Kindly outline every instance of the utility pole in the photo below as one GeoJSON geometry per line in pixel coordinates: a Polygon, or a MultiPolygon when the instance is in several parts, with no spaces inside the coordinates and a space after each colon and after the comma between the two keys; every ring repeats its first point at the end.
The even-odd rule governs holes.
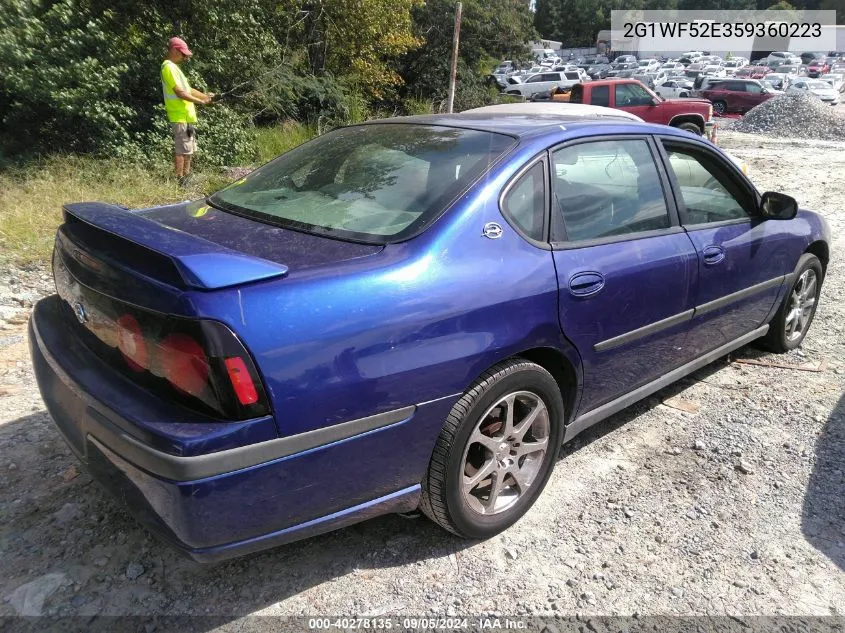
{"type": "Polygon", "coordinates": [[[448,97],[448,102],[447,113],[453,113],[458,57],[462,12],[462,2],[457,2],[456,7],[454,32],[453,37],[453,46],[448,97]]]}

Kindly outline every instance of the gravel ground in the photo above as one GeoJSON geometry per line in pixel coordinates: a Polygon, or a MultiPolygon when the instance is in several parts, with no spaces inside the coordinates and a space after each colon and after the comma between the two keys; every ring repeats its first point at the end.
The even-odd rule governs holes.
{"type": "Polygon", "coordinates": [[[838,254],[845,250],[845,151],[845,143],[772,139],[724,131],[719,142],[749,164],[753,179],[764,189],[782,189],[827,216],[834,233],[835,252],[816,319],[802,349],[777,357],[746,347],[594,428],[566,447],[544,494],[525,518],[507,532],[485,542],[464,542],[423,520],[388,516],[248,558],[205,568],[178,557],[143,530],[82,471],[50,423],[36,389],[27,356],[25,322],[32,301],[50,290],[50,277],[42,268],[0,270],[0,561],[0,614],[96,615],[211,614],[221,616],[227,630],[240,630],[243,615],[386,614],[463,614],[820,615],[845,614],[845,397],[845,271],[838,254]],[[785,364],[784,368],[735,363],[738,358],[785,364]]]}

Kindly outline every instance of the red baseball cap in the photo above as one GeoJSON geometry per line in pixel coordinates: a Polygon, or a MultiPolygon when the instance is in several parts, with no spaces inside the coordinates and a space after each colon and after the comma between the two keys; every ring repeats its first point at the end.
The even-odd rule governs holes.
{"type": "Polygon", "coordinates": [[[175,49],[180,52],[184,55],[189,57],[192,56],[192,53],[184,40],[178,37],[172,37],[168,42],[168,47],[171,49],[175,49]]]}

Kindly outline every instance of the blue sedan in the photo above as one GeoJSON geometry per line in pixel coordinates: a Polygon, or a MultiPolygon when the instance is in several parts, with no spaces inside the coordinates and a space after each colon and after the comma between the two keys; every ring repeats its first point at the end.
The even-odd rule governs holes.
{"type": "Polygon", "coordinates": [[[67,204],[52,256],[57,294],[38,303],[30,323],[31,354],[43,399],[72,452],[154,532],[198,561],[215,561],[292,541],[386,513],[421,511],[449,532],[468,538],[486,538],[512,525],[531,507],[545,486],[562,444],[606,417],[753,340],[781,353],[799,347],[812,321],[829,257],[829,230],[824,220],[781,193],[760,193],[728,157],[708,141],[673,128],[640,123],[606,110],[567,110],[558,115],[527,114],[511,109],[382,120],[335,130],[281,156],[205,200],[133,211],[99,203],[67,204]]]}

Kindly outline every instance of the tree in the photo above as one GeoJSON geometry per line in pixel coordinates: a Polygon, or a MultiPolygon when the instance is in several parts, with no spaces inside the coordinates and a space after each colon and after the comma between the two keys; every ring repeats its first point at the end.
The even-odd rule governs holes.
{"type": "Polygon", "coordinates": [[[423,0],[283,0],[278,9],[289,19],[288,41],[292,38],[298,42],[302,58],[307,60],[308,69],[313,75],[328,71],[336,76],[344,76],[366,95],[378,99],[384,98],[390,90],[401,84],[402,79],[395,70],[394,60],[423,43],[413,32],[412,10],[424,5],[423,0]]]}
{"type": "MultiPolygon", "coordinates": [[[[817,8],[824,10],[834,10],[837,12],[836,23],[841,25],[845,23],[845,0],[821,0],[821,1],[817,8]]],[[[806,7],[810,9],[815,7],[806,7]]]]}
{"type": "MultiPolygon", "coordinates": [[[[537,37],[528,5],[524,0],[464,0],[459,55],[458,92],[484,91],[481,80],[492,68],[493,62],[503,59],[525,59],[531,56],[526,44],[537,37]]],[[[401,72],[406,84],[405,94],[426,99],[443,100],[447,92],[452,45],[455,5],[454,0],[427,0],[424,6],[418,7],[413,14],[416,36],[425,42],[422,47],[404,56],[401,72]]]]}

